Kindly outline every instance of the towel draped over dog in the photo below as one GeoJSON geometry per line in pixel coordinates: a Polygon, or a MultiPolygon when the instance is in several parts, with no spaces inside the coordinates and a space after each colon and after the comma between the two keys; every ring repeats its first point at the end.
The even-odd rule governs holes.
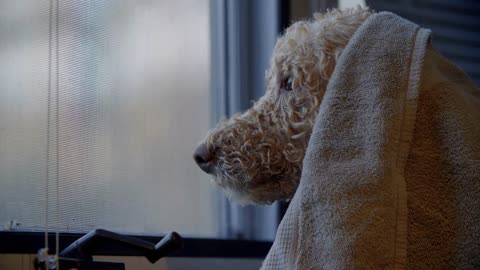
{"type": "Polygon", "coordinates": [[[480,103],[479,90],[464,72],[436,52],[430,45],[430,31],[388,12],[382,12],[370,16],[358,29],[339,58],[326,90],[312,133],[304,160],[300,184],[280,225],[273,245],[261,269],[480,269],[480,103]]]}

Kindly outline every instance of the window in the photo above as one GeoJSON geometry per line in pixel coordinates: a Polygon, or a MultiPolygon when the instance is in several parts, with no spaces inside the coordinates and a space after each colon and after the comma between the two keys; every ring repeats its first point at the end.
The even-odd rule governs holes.
{"type": "Polygon", "coordinates": [[[47,194],[48,198],[48,226],[66,231],[86,231],[99,227],[130,233],[158,233],[174,230],[186,235],[213,237],[218,235],[218,212],[215,192],[208,179],[195,165],[191,158],[191,153],[198,140],[207,132],[210,122],[210,94],[209,80],[210,58],[209,5],[208,0],[156,1],[76,1],[60,0],[57,19],[54,5],[51,19],[49,1],[16,0],[2,1],[0,12],[0,224],[20,230],[43,230],[46,224],[47,194]],[[59,203],[59,220],[56,224],[56,199],[59,203]],[[58,199],[56,189],[57,171],[58,175],[58,199]]]}
{"type": "Polygon", "coordinates": [[[67,0],[43,2],[29,0],[3,1],[0,10],[0,131],[0,225],[3,230],[28,231],[59,230],[63,232],[84,232],[98,227],[126,233],[158,234],[175,229],[184,236],[219,238],[273,240],[280,217],[279,206],[242,207],[230,202],[210,185],[208,176],[198,169],[191,158],[193,148],[218,119],[247,108],[252,100],[262,95],[264,90],[264,75],[277,35],[286,24],[287,1],[230,1],[226,0],[138,1],[94,0],[86,2],[67,0]],[[239,89],[241,81],[248,82],[248,94],[239,89]]]}

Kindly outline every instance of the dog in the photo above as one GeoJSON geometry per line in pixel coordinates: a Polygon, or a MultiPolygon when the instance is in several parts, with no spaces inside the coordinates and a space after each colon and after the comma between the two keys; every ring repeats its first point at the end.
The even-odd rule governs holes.
{"type": "Polygon", "coordinates": [[[193,158],[202,170],[213,176],[213,182],[231,199],[241,204],[270,204],[277,200],[288,200],[292,198],[300,181],[303,160],[312,130],[328,81],[343,50],[357,29],[373,12],[367,8],[358,7],[344,10],[335,9],[322,14],[315,14],[313,19],[293,23],[276,42],[271,59],[270,67],[266,73],[266,93],[245,112],[222,121],[210,132],[194,151],[193,158]]]}

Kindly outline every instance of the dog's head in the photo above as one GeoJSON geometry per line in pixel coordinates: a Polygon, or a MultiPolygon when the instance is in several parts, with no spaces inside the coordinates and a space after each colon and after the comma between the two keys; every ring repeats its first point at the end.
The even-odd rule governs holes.
{"type": "Polygon", "coordinates": [[[271,61],[271,65],[266,74],[266,93],[248,110],[242,114],[238,114],[220,123],[212,130],[194,152],[194,159],[204,171],[214,176],[213,181],[230,197],[241,203],[254,203],[267,204],[280,199],[288,199],[292,197],[298,185],[301,175],[302,163],[313,126],[327,84],[337,59],[355,31],[371,13],[368,9],[358,8],[341,11],[337,10],[330,11],[325,14],[316,14],[314,19],[295,23],[287,29],[284,35],[278,39],[271,61]]]}

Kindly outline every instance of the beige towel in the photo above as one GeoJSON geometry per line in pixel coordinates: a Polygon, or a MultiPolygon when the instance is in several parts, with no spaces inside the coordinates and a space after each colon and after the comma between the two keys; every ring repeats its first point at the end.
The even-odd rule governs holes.
{"type": "Polygon", "coordinates": [[[325,93],[306,154],[300,185],[279,227],[275,241],[261,269],[480,269],[480,100],[477,89],[464,73],[433,50],[428,43],[431,32],[391,13],[382,12],[369,17],[352,38],[339,60],[325,93]]]}

